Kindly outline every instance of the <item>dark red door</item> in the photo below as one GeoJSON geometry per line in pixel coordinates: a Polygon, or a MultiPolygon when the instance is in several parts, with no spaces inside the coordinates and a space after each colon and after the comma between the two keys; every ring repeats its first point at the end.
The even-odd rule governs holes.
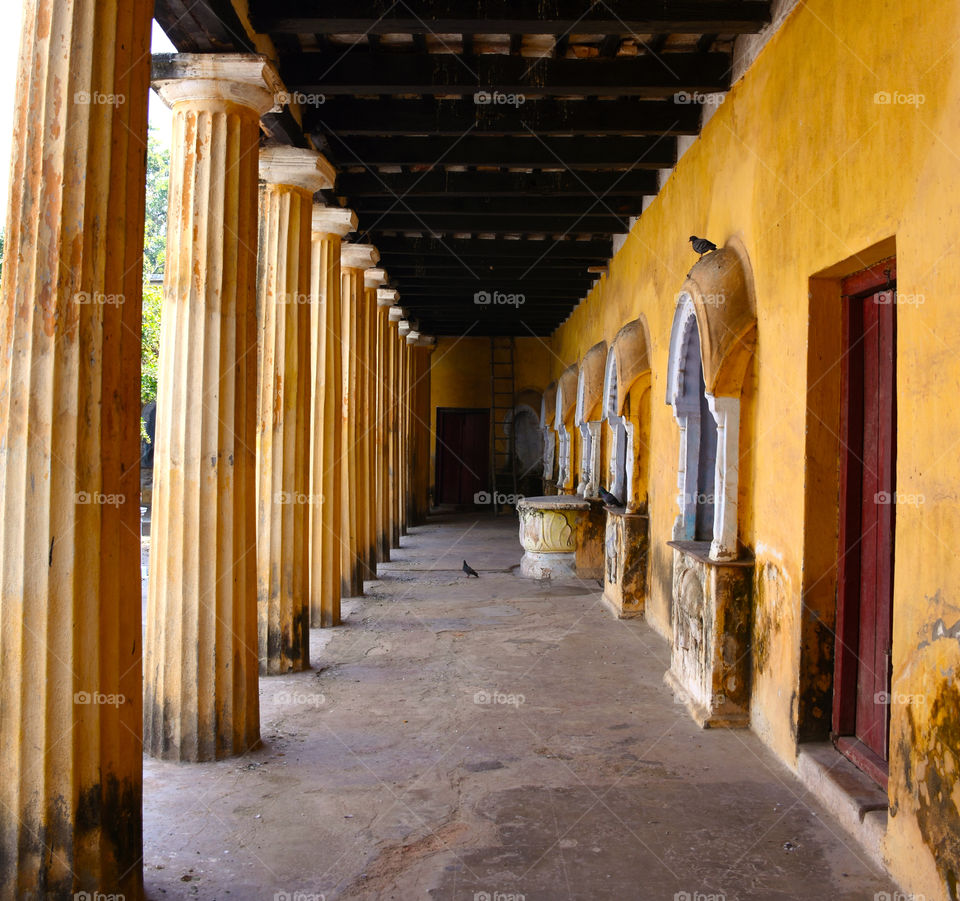
{"type": "Polygon", "coordinates": [[[890,662],[896,497],[895,473],[896,451],[896,318],[895,265],[890,261],[844,282],[846,352],[844,362],[844,442],[841,479],[841,525],[834,725],[838,746],[877,780],[885,783],[888,754],[890,662]]]}
{"type": "Polygon", "coordinates": [[[489,456],[489,411],[485,409],[462,409],[438,408],[437,413],[436,479],[437,493],[437,503],[456,504],[472,504],[477,494],[488,490],[489,456]]]}

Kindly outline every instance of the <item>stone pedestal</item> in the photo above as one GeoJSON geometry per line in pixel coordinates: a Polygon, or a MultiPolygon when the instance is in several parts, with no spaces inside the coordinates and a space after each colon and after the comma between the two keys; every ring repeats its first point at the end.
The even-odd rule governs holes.
{"type": "Polygon", "coordinates": [[[309,668],[309,534],[310,482],[309,447],[311,419],[310,327],[312,298],[310,281],[313,192],[333,185],[333,172],[325,159],[314,151],[286,146],[262,148],[260,156],[261,195],[257,301],[259,387],[257,446],[257,575],[260,674],[280,674],[309,668]]]}
{"type": "Polygon", "coordinates": [[[314,627],[336,626],[340,623],[342,508],[341,503],[341,462],[343,454],[342,419],[342,379],[341,238],[357,227],[356,214],[346,209],[314,205],[312,226],[311,283],[311,384],[314,388],[312,401],[310,493],[314,502],[309,505],[310,527],[310,624],[314,627]]]}
{"type": "Polygon", "coordinates": [[[601,580],[604,570],[604,539],[606,524],[605,508],[599,499],[584,498],[589,507],[585,514],[577,521],[576,548],[576,571],[579,578],[601,580]]]}
{"type": "Polygon", "coordinates": [[[0,333],[0,770],[0,893],[3,898],[64,898],[98,890],[142,898],[141,777],[141,634],[139,544],[139,368],[147,99],[152,4],[137,0],[35,0],[25,7],[15,102],[0,333]]]}
{"type": "Polygon", "coordinates": [[[259,743],[258,666],[257,662],[255,457],[257,396],[256,267],[259,116],[272,106],[279,82],[269,64],[257,56],[179,55],[154,61],[154,85],[173,110],[170,200],[159,374],[145,682],[145,748],[154,756],[185,761],[210,760],[244,752],[259,743]]]}
{"type": "Polygon", "coordinates": [[[630,513],[608,507],[606,511],[606,525],[604,545],[604,580],[603,599],[619,619],[643,615],[646,597],[649,538],[649,518],[646,514],[630,513]]]}
{"type": "Polygon", "coordinates": [[[669,541],[674,551],[673,590],[673,644],[670,668],[664,677],[678,701],[684,703],[700,726],[744,727],[749,725],[750,677],[750,620],[753,568],[752,558],[721,562],[710,559],[710,542],[669,541]]]}
{"type": "Polygon", "coordinates": [[[523,577],[539,579],[549,578],[554,579],[573,578],[577,576],[576,563],[576,542],[579,521],[590,511],[590,502],[573,495],[527,497],[517,504],[520,522],[519,537],[525,552],[520,565],[520,573],[523,577]]]}

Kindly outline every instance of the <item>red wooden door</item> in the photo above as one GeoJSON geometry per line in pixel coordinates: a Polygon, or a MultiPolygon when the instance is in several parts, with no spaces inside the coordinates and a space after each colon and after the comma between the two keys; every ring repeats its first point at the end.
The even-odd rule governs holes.
{"type": "Polygon", "coordinates": [[[472,504],[476,494],[489,490],[489,411],[485,409],[464,409],[438,408],[437,413],[436,481],[437,491],[437,503],[458,504],[472,504]]]}
{"type": "Polygon", "coordinates": [[[896,443],[896,342],[895,267],[891,261],[848,280],[844,285],[846,353],[844,363],[844,447],[841,484],[841,533],[834,722],[838,746],[879,782],[885,782],[888,754],[890,666],[896,486],[895,481],[896,443]]]}

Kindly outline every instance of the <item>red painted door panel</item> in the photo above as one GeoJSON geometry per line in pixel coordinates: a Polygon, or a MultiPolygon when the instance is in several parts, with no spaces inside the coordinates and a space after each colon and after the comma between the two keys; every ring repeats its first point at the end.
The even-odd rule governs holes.
{"type": "Polygon", "coordinates": [[[474,502],[474,495],[488,489],[489,455],[489,410],[438,409],[437,414],[436,480],[437,492],[437,503],[456,504],[470,504],[474,502]]]}

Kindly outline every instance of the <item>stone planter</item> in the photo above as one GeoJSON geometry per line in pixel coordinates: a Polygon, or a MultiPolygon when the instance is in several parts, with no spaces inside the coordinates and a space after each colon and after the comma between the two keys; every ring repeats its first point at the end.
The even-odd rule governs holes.
{"type": "Polygon", "coordinates": [[[523,577],[540,579],[547,578],[571,578],[576,576],[576,558],[578,525],[579,519],[590,510],[590,501],[571,495],[557,495],[526,498],[517,503],[520,523],[519,537],[525,552],[521,561],[520,572],[523,577]]]}
{"type": "Polygon", "coordinates": [[[607,507],[606,512],[606,526],[604,546],[604,581],[603,600],[620,619],[643,615],[645,606],[648,551],[649,517],[641,513],[630,513],[607,507]]]}
{"type": "Polygon", "coordinates": [[[753,569],[753,559],[746,556],[734,561],[718,562],[709,558],[710,542],[670,541],[669,545],[674,548],[673,595],[673,643],[670,669],[664,676],[678,700],[684,704],[701,727],[721,726],[749,726],[750,678],[750,619],[753,569]]]}

